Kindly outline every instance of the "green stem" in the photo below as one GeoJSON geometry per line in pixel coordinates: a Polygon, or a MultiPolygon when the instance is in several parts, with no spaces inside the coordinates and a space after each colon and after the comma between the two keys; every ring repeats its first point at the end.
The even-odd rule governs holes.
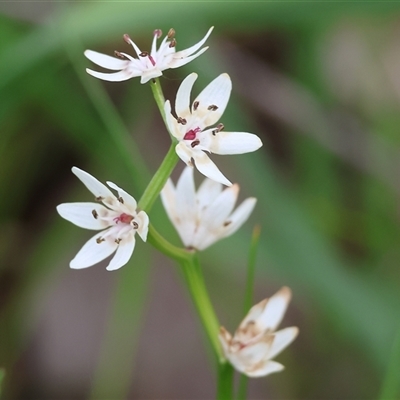
{"type": "Polygon", "coordinates": [[[139,208],[148,212],[151,208],[154,202],[171,174],[179,159],[175,151],[175,145],[176,144],[172,143],[164,159],[148,185],[138,203],[139,208]]]}
{"type": "Polygon", "coordinates": [[[218,339],[219,323],[214,311],[213,307],[207,292],[198,259],[197,254],[193,253],[191,257],[185,260],[180,262],[191,296],[209,340],[219,363],[226,361],[225,360],[221,346],[218,339]]]}
{"type": "MultiPolygon", "coordinates": [[[[247,269],[247,277],[245,293],[244,300],[244,310],[243,314],[246,315],[251,307],[253,303],[254,279],[255,276],[256,258],[258,247],[261,229],[259,225],[256,225],[253,230],[249,253],[247,269]]],[[[239,380],[237,395],[237,400],[245,400],[247,396],[248,378],[245,374],[241,374],[239,380]]]]}
{"type": "Polygon", "coordinates": [[[158,78],[154,79],[150,82],[151,89],[157,105],[158,107],[163,120],[166,127],[168,130],[168,125],[166,119],[165,111],[164,110],[165,100],[161,86],[161,85],[158,78]]]}
{"type": "Polygon", "coordinates": [[[183,262],[189,259],[193,255],[186,250],[182,248],[177,247],[168,242],[150,223],[149,227],[148,242],[165,255],[179,262],[183,262]]]}
{"type": "Polygon", "coordinates": [[[219,365],[218,374],[218,380],[217,393],[216,400],[233,400],[233,383],[234,371],[233,367],[229,364],[225,362],[219,365]]]}

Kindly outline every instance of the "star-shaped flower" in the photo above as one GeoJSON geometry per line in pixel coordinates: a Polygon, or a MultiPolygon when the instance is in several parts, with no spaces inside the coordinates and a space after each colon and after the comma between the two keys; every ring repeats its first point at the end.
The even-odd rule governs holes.
{"type": "Polygon", "coordinates": [[[273,296],[264,300],[252,307],[236,331],[233,337],[224,327],[220,328],[219,338],[221,343],[226,357],[237,370],[250,377],[259,377],[283,370],[284,366],[277,362],[271,360],[291,343],[296,337],[298,333],[298,327],[291,327],[275,331],[283,317],[291,297],[291,290],[287,287],[283,287],[273,296]]]}
{"type": "Polygon", "coordinates": [[[146,51],[142,51],[132,40],[126,33],[124,36],[124,40],[131,45],[139,58],[135,58],[128,54],[116,51],[115,54],[118,58],[113,57],[90,50],[84,52],[85,56],[94,63],[106,69],[118,71],[114,73],[101,73],[90,69],[86,69],[87,73],[97,78],[108,81],[123,81],[135,77],[141,77],[141,83],[143,84],[154,78],[161,76],[163,71],[170,68],[172,69],[180,67],[195,59],[206,51],[209,47],[205,47],[198,51],[205,42],[214,28],[212,26],[208,31],[204,38],[194,45],[184,50],[176,51],[175,31],[171,28],[157,51],[157,40],[163,34],[159,28],[153,32],[153,40],[150,53],[146,51]]]}
{"type": "Polygon", "coordinates": [[[223,131],[223,124],[219,124],[213,128],[208,128],[220,119],[228,103],[232,86],[229,75],[224,73],[217,77],[204,89],[189,107],[191,90],[198,74],[192,73],[184,79],[178,90],[175,103],[176,118],[171,112],[171,106],[168,100],[165,104],[165,112],[170,133],[179,141],[176,147],[177,154],[187,165],[193,166],[192,158],[199,172],[207,177],[230,187],[231,182],[221,173],[217,166],[213,163],[205,152],[223,155],[228,154],[241,154],[254,151],[262,146],[261,140],[254,134],[243,132],[229,132],[223,131]]]}
{"type": "Polygon", "coordinates": [[[108,186],[118,192],[118,198],[103,184],[86,172],[74,166],[72,171],[94,195],[97,202],[73,203],[64,203],[57,206],[57,211],[62,217],[80,227],[92,230],[103,230],[90,239],[82,248],[70,263],[70,267],[74,269],[80,269],[92,266],[106,258],[116,251],[114,256],[108,265],[107,270],[115,270],[125,265],[129,260],[134,250],[135,244],[135,232],[146,242],[148,230],[149,218],[144,211],[137,211],[137,204],[134,198],[112,182],[107,182],[108,186]]]}
{"type": "Polygon", "coordinates": [[[239,192],[239,187],[236,183],[222,191],[222,184],[207,178],[203,181],[196,194],[193,173],[193,168],[186,167],[179,179],[176,188],[169,178],[161,193],[161,198],[169,218],[177,230],[182,241],[186,247],[198,250],[203,250],[222,238],[229,236],[236,232],[249,217],[256,203],[256,198],[248,198],[234,211],[233,211],[239,192]]]}

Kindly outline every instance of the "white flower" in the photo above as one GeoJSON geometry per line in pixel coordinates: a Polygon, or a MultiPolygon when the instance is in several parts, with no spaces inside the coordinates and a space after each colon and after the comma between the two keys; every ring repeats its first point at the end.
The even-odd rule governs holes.
{"type": "Polygon", "coordinates": [[[232,86],[229,75],[225,73],[217,77],[202,91],[189,109],[190,95],[194,83],[198,74],[192,73],[184,79],[178,90],[175,103],[176,119],[171,113],[171,106],[168,100],[165,104],[165,113],[170,132],[179,142],[176,147],[177,154],[187,165],[193,166],[192,159],[194,159],[197,169],[204,175],[211,179],[229,186],[231,182],[224,176],[204,151],[217,154],[240,154],[254,151],[261,147],[262,143],[258,136],[250,133],[240,132],[224,132],[222,123],[213,128],[205,129],[215,124],[221,117],[228,103],[232,86]]]}
{"type": "Polygon", "coordinates": [[[271,360],[292,342],[296,337],[298,333],[298,328],[294,327],[286,328],[276,332],[275,331],[283,317],[291,297],[291,290],[287,287],[283,287],[273,296],[264,300],[252,307],[236,331],[233,337],[224,327],[220,328],[219,338],[223,348],[225,356],[238,371],[250,377],[259,377],[283,370],[284,366],[277,362],[271,360]]]}
{"type": "Polygon", "coordinates": [[[208,31],[204,38],[194,45],[184,50],[176,51],[175,31],[171,29],[163,40],[157,51],[157,40],[163,33],[158,29],[154,31],[152,45],[150,53],[146,51],[141,51],[126,33],[124,36],[124,40],[131,45],[139,58],[134,58],[128,54],[116,51],[117,58],[106,55],[90,50],[84,52],[85,56],[94,63],[106,69],[118,71],[114,73],[101,73],[90,69],[86,69],[87,73],[97,78],[108,81],[123,81],[135,77],[141,77],[141,84],[145,83],[154,78],[161,76],[163,71],[170,68],[173,69],[185,65],[205,52],[209,48],[206,47],[194,54],[205,42],[213,30],[212,26],[208,31]]]}
{"type": "Polygon", "coordinates": [[[161,198],[169,218],[177,230],[185,246],[199,250],[203,250],[222,238],[229,236],[238,230],[243,223],[247,220],[256,203],[256,198],[248,198],[232,213],[239,191],[239,187],[236,183],[223,191],[221,184],[210,179],[204,179],[196,194],[192,168],[186,167],[181,175],[175,188],[171,180],[168,180],[161,193],[161,198]]]}
{"type": "Polygon", "coordinates": [[[134,198],[112,182],[107,182],[108,186],[118,192],[118,198],[103,184],[86,172],[73,166],[72,171],[94,195],[96,200],[104,205],[92,202],[78,203],[64,203],[57,206],[57,211],[62,217],[80,227],[92,230],[103,230],[90,239],[82,248],[70,263],[70,267],[74,269],[80,269],[92,266],[106,258],[116,251],[115,255],[107,266],[107,270],[115,270],[125,265],[129,260],[134,250],[135,244],[135,232],[146,242],[149,220],[147,214],[143,211],[137,212],[137,204],[134,198]]]}

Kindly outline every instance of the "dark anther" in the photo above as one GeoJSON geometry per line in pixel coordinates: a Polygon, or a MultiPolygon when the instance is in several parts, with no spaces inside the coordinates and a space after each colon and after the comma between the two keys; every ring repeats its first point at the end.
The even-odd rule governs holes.
{"type": "Polygon", "coordinates": [[[231,224],[232,221],[225,221],[223,225],[225,227],[231,224]]]}
{"type": "Polygon", "coordinates": [[[174,38],[170,41],[169,46],[169,48],[171,48],[175,47],[177,43],[175,38],[174,38]]]}
{"type": "Polygon", "coordinates": [[[157,38],[160,38],[162,34],[162,30],[160,29],[156,29],[155,31],[154,29],[153,35],[157,36],[157,38]]]}
{"type": "Polygon", "coordinates": [[[214,105],[210,105],[208,108],[208,110],[215,111],[218,109],[218,106],[214,105]]]}
{"type": "Polygon", "coordinates": [[[197,109],[199,105],[199,101],[195,101],[193,104],[193,109],[196,110],[197,110],[197,109]]]}
{"type": "Polygon", "coordinates": [[[131,41],[131,40],[130,36],[128,34],[124,34],[123,37],[124,41],[128,43],[129,45],[131,41]]]}
{"type": "Polygon", "coordinates": [[[217,135],[215,134],[219,131],[216,129],[214,130],[212,130],[212,135],[215,136],[217,135]]]}
{"type": "Polygon", "coordinates": [[[178,117],[177,120],[177,122],[183,125],[186,125],[187,121],[187,120],[181,117],[178,117]]]}
{"type": "Polygon", "coordinates": [[[175,31],[172,27],[168,32],[167,37],[169,38],[167,39],[172,39],[175,35],[175,31]]]}
{"type": "Polygon", "coordinates": [[[124,204],[124,201],[122,197],[118,197],[118,201],[123,204],[124,204]]]}
{"type": "Polygon", "coordinates": [[[119,52],[120,51],[115,50],[114,53],[114,55],[122,59],[126,60],[128,58],[119,52]]]}
{"type": "Polygon", "coordinates": [[[149,55],[150,54],[146,51],[144,51],[140,53],[139,56],[142,57],[148,57],[149,55]]]}
{"type": "Polygon", "coordinates": [[[224,130],[224,125],[221,123],[220,122],[217,126],[217,131],[219,132],[223,130],[224,130]]]}
{"type": "Polygon", "coordinates": [[[196,140],[191,143],[191,147],[193,148],[200,144],[200,142],[198,139],[196,140]]]}
{"type": "Polygon", "coordinates": [[[96,220],[98,218],[98,214],[96,210],[94,209],[93,208],[92,213],[93,216],[96,220]]]}
{"type": "Polygon", "coordinates": [[[121,239],[120,238],[116,238],[115,241],[115,243],[119,244],[121,241],[121,239]]]}
{"type": "Polygon", "coordinates": [[[132,223],[132,224],[134,228],[134,229],[138,229],[139,226],[138,223],[137,224],[134,220],[132,223]]]}
{"type": "Polygon", "coordinates": [[[99,202],[104,200],[105,199],[101,196],[99,196],[94,199],[99,202]]]}
{"type": "Polygon", "coordinates": [[[99,236],[96,240],[97,244],[101,244],[100,243],[105,241],[106,240],[100,237],[99,236]]]}

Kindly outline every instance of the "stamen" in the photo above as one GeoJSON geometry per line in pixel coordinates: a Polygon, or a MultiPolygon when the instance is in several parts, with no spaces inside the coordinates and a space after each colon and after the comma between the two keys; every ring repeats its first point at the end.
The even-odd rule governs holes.
{"type": "Polygon", "coordinates": [[[101,237],[98,237],[96,240],[97,244],[101,244],[100,243],[105,241],[105,239],[101,237]]]}
{"type": "Polygon", "coordinates": [[[123,204],[124,204],[124,201],[122,197],[120,197],[122,196],[118,197],[118,201],[123,204]]]}
{"type": "Polygon", "coordinates": [[[221,131],[224,130],[224,125],[221,123],[220,122],[217,126],[218,133],[219,132],[221,131]]]}
{"type": "Polygon", "coordinates": [[[119,244],[120,243],[122,239],[118,238],[116,238],[115,241],[115,243],[119,244]]]}
{"type": "Polygon", "coordinates": [[[173,28],[169,28],[171,29],[169,30],[167,35],[168,39],[172,39],[175,35],[175,30],[173,28]]]}
{"type": "Polygon", "coordinates": [[[208,108],[208,110],[212,111],[216,111],[218,108],[218,106],[214,105],[210,105],[208,108]]]}
{"type": "Polygon", "coordinates": [[[231,224],[233,222],[231,221],[225,221],[223,225],[225,227],[231,224]]]}
{"type": "Polygon", "coordinates": [[[175,47],[177,43],[175,38],[174,38],[170,41],[169,48],[171,48],[175,47]]]}
{"type": "Polygon", "coordinates": [[[153,66],[157,65],[156,64],[156,63],[154,59],[147,51],[144,51],[139,54],[140,57],[148,57],[153,66]]]}
{"type": "Polygon", "coordinates": [[[193,104],[193,109],[196,110],[197,110],[197,109],[199,105],[199,101],[195,101],[193,104]]]}
{"type": "Polygon", "coordinates": [[[98,218],[98,214],[96,210],[94,209],[93,208],[92,213],[93,216],[96,220],[98,218]]]}
{"type": "Polygon", "coordinates": [[[99,202],[104,200],[104,197],[100,196],[96,197],[95,200],[99,202]]]}
{"type": "Polygon", "coordinates": [[[162,30],[160,29],[156,29],[155,31],[154,29],[153,35],[157,37],[157,39],[161,37],[162,35],[162,30]]]}
{"type": "Polygon", "coordinates": [[[196,134],[202,130],[198,127],[193,130],[189,130],[185,135],[183,139],[186,140],[194,140],[196,138],[196,134]]]}
{"type": "Polygon", "coordinates": [[[134,228],[134,229],[138,229],[139,227],[138,222],[137,224],[134,220],[132,223],[132,224],[134,228]]]}
{"type": "Polygon", "coordinates": [[[124,34],[123,37],[124,41],[129,44],[131,44],[131,39],[129,35],[128,34],[124,34]]]}
{"type": "Polygon", "coordinates": [[[128,58],[118,51],[116,49],[114,52],[114,55],[118,57],[119,58],[123,59],[124,60],[128,60],[128,58]]]}
{"type": "Polygon", "coordinates": [[[200,142],[198,139],[196,140],[191,143],[191,147],[193,148],[200,144],[200,142]]]}
{"type": "Polygon", "coordinates": [[[181,117],[178,117],[177,120],[177,122],[183,125],[186,125],[187,121],[187,120],[181,117]]]}

